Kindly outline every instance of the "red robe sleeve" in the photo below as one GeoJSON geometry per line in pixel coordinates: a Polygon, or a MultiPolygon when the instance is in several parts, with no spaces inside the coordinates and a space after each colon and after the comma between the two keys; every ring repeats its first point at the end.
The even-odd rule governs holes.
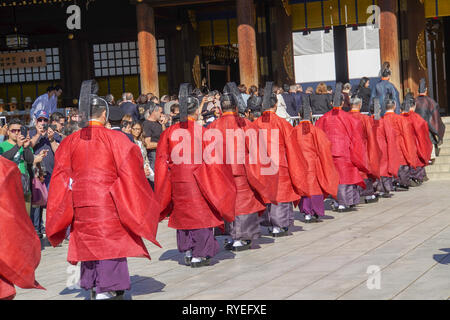
{"type": "Polygon", "coordinates": [[[407,162],[410,167],[415,168],[418,166],[417,149],[415,143],[415,137],[412,126],[407,116],[399,117],[399,127],[401,131],[402,138],[402,143],[400,143],[401,148],[407,162]]]}
{"type": "Polygon", "coordinates": [[[366,151],[364,149],[364,145],[362,135],[363,128],[362,127],[362,123],[348,115],[350,119],[349,123],[351,132],[350,136],[351,140],[351,152],[350,157],[353,164],[357,167],[359,171],[369,174],[370,172],[368,159],[366,151]]]}
{"type": "Polygon", "coordinates": [[[0,299],[5,298],[12,298],[15,293],[13,284],[25,289],[32,288],[44,289],[35,279],[35,271],[40,262],[41,254],[41,244],[26,210],[20,172],[16,164],[0,156],[0,191],[0,299]]]}
{"type": "Polygon", "coordinates": [[[141,151],[137,145],[132,145],[127,155],[124,157],[118,170],[118,178],[112,186],[110,191],[117,209],[120,220],[123,225],[135,234],[148,240],[160,247],[162,246],[157,242],[156,237],[160,213],[161,209],[145,176],[141,151]]]}
{"type": "Polygon", "coordinates": [[[70,136],[61,142],[55,154],[55,166],[53,171],[49,189],[46,217],[46,231],[47,237],[52,245],[55,247],[61,243],[65,238],[66,234],[66,230],[72,222],[74,213],[73,208],[72,191],[70,187],[71,172],[71,152],[72,140],[70,136]]]}
{"type": "Polygon", "coordinates": [[[380,178],[380,167],[381,151],[378,144],[377,139],[376,132],[373,126],[372,118],[365,117],[365,124],[367,135],[367,142],[368,160],[369,164],[370,174],[373,178],[378,179],[380,178]]]}
{"type": "MultiPolygon", "coordinates": [[[[379,130],[384,130],[384,134],[386,139],[387,149],[388,167],[388,171],[391,176],[398,177],[398,171],[400,167],[401,160],[400,159],[400,152],[403,152],[398,148],[399,144],[397,141],[400,137],[395,134],[395,129],[391,126],[389,122],[388,122],[383,119],[378,120],[379,130]]],[[[377,124],[377,121],[374,122],[377,124]]]]}
{"type": "Polygon", "coordinates": [[[158,147],[156,151],[155,170],[155,193],[160,204],[162,210],[160,216],[160,222],[171,212],[172,208],[172,192],[170,172],[168,163],[170,154],[169,149],[169,144],[168,137],[170,129],[166,129],[162,134],[158,143],[158,147]]]}
{"type": "Polygon", "coordinates": [[[331,151],[331,144],[325,133],[319,128],[315,128],[313,136],[317,153],[320,161],[316,161],[316,174],[319,184],[323,191],[337,199],[337,194],[339,182],[339,173],[335,167],[331,151]]]}
{"type": "Polygon", "coordinates": [[[421,118],[418,114],[413,113],[409,115],[414,128],[416,136],[416,142],[418,154],[422,166],[427,166],[431,157],[432,149],[433,147],[429,135],[429,130],[427,122],[421,118]]]}

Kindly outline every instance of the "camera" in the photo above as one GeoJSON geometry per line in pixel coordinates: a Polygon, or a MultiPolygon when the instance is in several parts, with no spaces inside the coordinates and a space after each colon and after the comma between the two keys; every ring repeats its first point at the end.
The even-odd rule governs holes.
{"type": "Polygon", "coordinates": [[[1,118],[0,116],[0,127],[4,127],[6,125],[7,121],[6,122],[6,117],[2,116],[1,118]]]}
{"type": "Polygon", "coordinates": [[[27,137],[28,129],[27,127],[23,126],[21,126],[20,131],[21,135],[25,138],[27,137]]]}
{"type": "Polygon", "coordinates": [[[48,130],[49,126],[49,125],[50,124],[47,123],[43,124],[43,130],[46,131],[48,130]]]}

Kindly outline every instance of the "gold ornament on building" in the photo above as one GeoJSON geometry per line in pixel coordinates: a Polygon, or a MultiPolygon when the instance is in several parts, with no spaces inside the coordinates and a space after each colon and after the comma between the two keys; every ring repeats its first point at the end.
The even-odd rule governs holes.
{"type": "Polygon", "coordinates": [[[416,44],[416,52],[417,58],[422,69],[427,70],[426,61],[426,57],[425,40],[424,38],[425,30],[424,30],[418,34],[418,36],[416,44]]]}
{"type": "Polygon", "coordinates": [[[288,44],[287,44],[284,50],[283,57],[283,61],[285,70],[287,75],[288,75],[288,79],[294,81],[294,76],[293,69],[294,71],[293,60],[293,51],[292,46],[293,48],[292,41],[288,44]]]}
{"type": "Polygon", "coordinates": [[[200,60],[199,55],[196,55],[194,59],[192,70],[192,74],[193,76],[194,82],[197,88],[201,88],[201,71],[200,60]]]}
{"type": "Polygon", "coordinates": [[[194,30],[197,30],[197,25],[196,14],[194,10],[188,10],[188,14],[189,20],[194,30]]]}
{"type": "Polygon", "coordinates": [[[287,16],[291,16],[291,5],[289,4],[289,0],[281,0],[287,16]]]}

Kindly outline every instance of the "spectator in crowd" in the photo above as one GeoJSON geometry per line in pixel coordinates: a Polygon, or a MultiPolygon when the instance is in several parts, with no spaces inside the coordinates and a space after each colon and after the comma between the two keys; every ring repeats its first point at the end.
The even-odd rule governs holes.
{"type": "Polygon", "coordinates": [[[24,101],[24,109],[25,111],[29,111],[31,109],[32,105],[32,101],[31,97],[26,97],[24,101]]]}
{"type": "Polygon", "coordinates": [[[148,99],[147,95],[142,94],[137,98],[136,102],[138,109],[139,115],[139,119],[143,119],[144,117],[145,109],[147,105],[148,99]]]}
{"type": "Polygon", "coordinates": [[[17,110],[17,106],[18,102],[16,97],[12,97],[9,104],[9,111],[11,112],[15,112],[17,110]]]}
{"type": "Polygon", "coordinates": [[[370,82],[369,78],[365,77],[363,77],[360,81],[359,85],[358,86],[354,92],[353,95],[359,97],[362,101],[361,113],[370,113],[374,110],[371,110],[370,105],[371,89],[369,88],[370,84],[370,82]]]}
{"type": "Polygon", "coordinates": [[[342,109],[347,112],[351,110],[350,96],[351,88],[352,88],[350,83],[346,83],[343,87],[342,93],[344,97],[344,104],[342,109]]]}
{"type": "Polygon", "coordinates": [[[288,114],[292,117],[295,117],[299,115],[300,108],[301,106],[297,104],[295,97],[296,95],[296,89],[297,89],[296,85],[290,85],[289,88],[288,92],[283,93],[282,96],[286,105],[286,110],[288,114]]]}
{"type": "Polygon", "coordinates": [[[134,139],[134,143],[135,143],[139,146],[144,162],[144,171],[146,176],[150,181],[154,181],[154,173],[152,169],[150,168],[150,164],[147,153],[147,150],[144,144],[143,128],[141,123],[140,122],[136,122],[132,124],[131,132],[134,139]]]}
{"type": "Polygon", "coordinates": [[[179,104],[175,103],[171,105],[170,110],[170,115],[169,122],[168,126],[170,126],[174,124],[174,120],[173,122],[174,117],[178,116],[179,119],[180,109],[180,108],[179,104]]]}
{"type": "Polygon", "coordinates": [[[115,101],[114,96],[112,94],[108,94],[105,96],[105,100],[108,104],[108,106],[114,106],[116,102],[115,101]]]}
{"type": "Polygon", "coordinates": [[[0,99],[0,114],[7,111],[6,108],[6,107],[5,103],[3,99],[0,99]]]}
{"type": "Polygon", "coordinates": [[[122,128],[122,124],[123,126],[122,120],[125,115],[121,108],[117,106],[111,106],[113,107],[109,107],[109,114],[108,121],[111,127],[110,129],[113,130],[119,131],[126,135],[129,139],[130,141],[134,143],[134,140],[132,135],[123,131],[122,128]]]}
{"type": "Polygon", "coordinates": [[[306,94],[310,95],[314,93],[314,91],[313,87],[307,87],[307,90],[306,88],[305,94],[306,94]]]}
{"type": "Polygon", "coordinates": [[[170,101],[165,104],[164,107],[164,114],[170,114],[172,109],[171,109],[173,105],[174,105],[179,103],[178,98],[178,97],[174,95],[170,97],[170,101]]]}
{"type": "Polygon", "coordinates": [[[51,102],[51,110],[52,110],[50,114],[56,111],[58,103],[58,98],[62,95],[63,89],[60,85],[56,85],[54,88],[55,93],[52,97],[51,102]]]}
{"type": "Polygon", "coordinates": [[[157,96],[153,95],[149,100],[151,102],[157,105],[161,104],[160,103],[160,102],[157,96]]]}
{"type": "MultiPolygon", "coordinates": [[[[252,96],[258,96],[259,93],[258,88],[257,86],[253,85],[248,89],[249,94],[250,98],[252,96]]],[[[248,100],[244,102],[246,102],[249,100],[247,99],[248,100]]]]}
{"type": "Polygon", "coordinates": [[[154,168],[156,156],[156,151],[159,140],[161,134],[166,128],[166,124],[168,119],[162,114],[162,109],[160,106],[150,102],[148,108],[145,113],[145,121],[143,122],[144,140],[148,153],[148,158],[150,162],[151,169],[154,171],[154,168]]]}
{"type": "Polygon", "coordinates": [[[122,97],[124,101],[120,106],[120,108],[124,114],[132,115],[133,121],[139,121],[140,116],[139,115],[138,106],[134,103],[134,99],[133,94],[128,92],[129,93],[124,93],[122,97]]]}
{"type": "Polygon", "coordinates": [[[311,96],[311,107],[313,115],[322,115],[332,109],[332,101],[330,95],[329,95],[327,90],[327,86],[322,82],[323,83],[319,83],[316,89],[316,93],[312,95],[311,96]]]}
{"type": "Polygon", "coordinates": [[[79,112],[77,108],[71,108],[68,115],[68,120],[66,121],[70,124],[71,123],[78,123],[80,121],[79,112]]]}
{"type": "Polygon", "coordinates": [[[65,123],[65,119],[64,115],[58,112],[56,112],[50,115],[50,125],[55,132],[55,140],[59,143],[61,142],[64,137],[65,139],[64,129],[65,123]]]}
{"type": "Polygon", "coordinates": [[[121,130],[128,135],[130,135],[132,130],[131,130],[132,128],[133,120],[131,116],[127,114],[125,114],[122,119],[121,124],[121,130]]]}
{"type": "Polygon", "coordinates": [[[299,113],[301,113],[301,111],[303,103],[303,98],[304,94],[302,85],[298,83],[294,86],[296,86],[295,94],[294,96],[296,104],[298,108],[299,113]]]}
{"type": "MultiPolygon", "coordinates": [[[[21,120],[13,118],[9,124],[7,133],[8,139],[0,144],[0,155],[16,164],[21,172],[23,189],[26,198],[30,191],[30,177],[27,168],[27,164],[33,165],[34,159],[33,151],[31,147],[31,141],[28,135],[23,137],[21,130],[22,126],[21,120]]],[[[42,161],[42,153],[36,159],[42,161]]]]}
{"type": "Polygon", "coordinates": [[[239,90],[244,101],[247,106],[247,101],[250,96],[251,95],[247,94],[247,86],[246,88],[245,84],[241,84],[238,86],[238,90],[239,90]]]}
{"type": "MultiPolygon", "coordinates": [[[[30,129],[29,135],[31,139],[31,145],[34,151],[34,155],[39,155],[43,150],[46,154],[41,164],[42,176],[45,184],[48,189],[54,166],[54,155],[59,145],[59,144],[55,139],[55,131],[49,127],[49,117],[46,111],[42,110],[36,114],[36,123],[34,128],[30,129]]],[[[39,237],[43,237],[45,233],[42,216],[44,207],[36,206],[31,208],[30,217],[37,233],[39,237]]]]}
{"type": "Polygon", "coordinates": [[[42,111],[44,111],[48,114],[50,114],[56,111],[56,106],[53,111],[53,101],[54,101],[53,97],[54,97],[56,93],[55,88],[50,86],[49,88],[48,86],[46,93],[40,96],[36,99],[32,105],[32,107],[30,112],[30,116],[32,123],[30,124],[35,125],[36,119],[37,119],[36,115],[42,111]]]}
{"type": "Polygon", "coordinates": [[[160,100],[160,105],[163,109],[164,111],[165,104],[169,102],[170,101],[170,97],[167,95],[163,95],[160,100]]]}
{"type": "Polygon", "coordinates": [[[64,134],[66,137],[75,132],[81,129],[78,125],[78,123],[76,122],[69,122],[64,128],[64,134]]]}
{"type": "Polygon", "coordinates": [[[276,114],[277,115],[282,118],[286,120],[287,120],[291,117],[290,116],[287,112],[287,108],[286,104],[282,95],[283,91],[283,90],[281,87],[277,86],[273,86],[273,93],[275,93],[278,101],[277,105],[276,114]]]}

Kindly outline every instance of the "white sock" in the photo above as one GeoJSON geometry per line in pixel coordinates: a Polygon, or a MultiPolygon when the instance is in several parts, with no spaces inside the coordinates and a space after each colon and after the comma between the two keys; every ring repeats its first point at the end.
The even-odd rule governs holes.
{"type": "Polygon", "coordinates": [[[365,198],[366,200],[370,200],[375,199],[371,196],[366,196],[365,198]]]}
{"type": "Polygon", "coordinates": [[[192,257],[192,253],[191,250],[189,250],[185,252],[185,256],[188,257],[192,257]]]}
{"type": "Polygon", "coordinates": [[[347,207],[343,205],[339,205],[338,209],[346,209],[347,207]]]}
{"type": "Polygon", "coordinates": [[[372,195],[372,199],[376,199],[376,196],[374,195],[372,195]]]}
{"type": "Polygon", "coordinates": [[[305,214],[305,220],[311,220],[311,215],[307,214],[306,216],[305,214]]]}
{"type": "Polygon", "coordinates": [[[233,247],[243,246],[244,245],[240,240],[236,240],[235,242],[234,240],[233,247]]]}
{"type": "Polygon", "coordinates": [[[272,233],[281,233],[281,229],[278,227],[273,227],[272,233]]]}
{"type": "Polygon", "coordinates": [[[101,300],[108,299],[114,297],[114,296],[115,295],[110,292],[103,292],[105,293],[100,293],[96,294],[96,300],[101,300]]]}
{"type": "Polygon", "coordinates": [[[197,262],[201,262],[202,260],[202,259],[197,257],[193,257],[191,261],[191,262],[196,263],[197,262]]]}

